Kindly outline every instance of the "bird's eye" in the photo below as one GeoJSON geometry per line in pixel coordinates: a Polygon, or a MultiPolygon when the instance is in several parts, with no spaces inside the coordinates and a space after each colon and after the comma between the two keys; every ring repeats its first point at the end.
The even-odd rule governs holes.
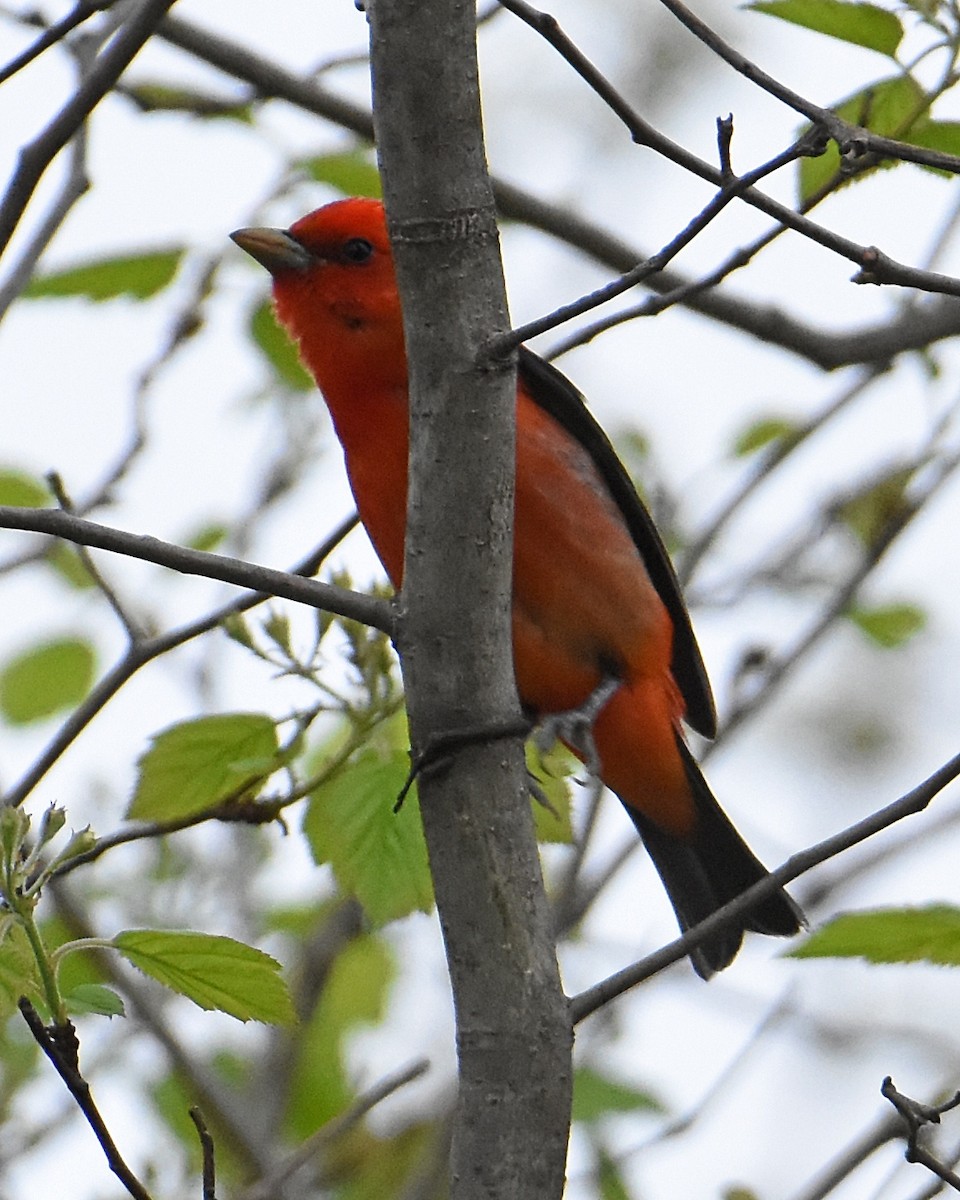
{"type": "Polygon", "coordinates": [[[344,242],[343,249],[344,258],[353,263],[363,263],[371,257],[374,248],[371,242],[364,238],[357,237],[344,242]]]}

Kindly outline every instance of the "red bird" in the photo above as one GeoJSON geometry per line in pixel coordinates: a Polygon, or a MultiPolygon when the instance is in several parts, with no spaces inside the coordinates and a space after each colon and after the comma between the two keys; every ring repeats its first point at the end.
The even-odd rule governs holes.
{"type": "MultiPolygon", "coordinates": [[[[594,721],[593,737],[602,780],[621,798],[663,881],[682,929],[689,928],[768,874],[717,804],[683,739],[681,720],[709,738],[717,729],[709,683],[674,572],[658,533],[608,440],[567,378],[530,351],[521,347],[518,368],[513,597],[513,649],[518,692],[524,708],[535,717],[566,712],[583,704],[606,678],[619,684],[594,721]]],[[[408,460],[408,378],[400,302],[383,208],[377,200],[347,199],[320,208],[284,230],[252,228],[233,233],[235,242],[271,272],[276,310],[329,406],[362,522],[395,588],[401,588],[403,574],[408,460]]],[[[803,916],[784,891],[778,890],[756,905],[741,921],[703,944],[692,955],[694,967],[704,978],[732,962],[746,929],[786,937],[799,931],[803,916]]]]}

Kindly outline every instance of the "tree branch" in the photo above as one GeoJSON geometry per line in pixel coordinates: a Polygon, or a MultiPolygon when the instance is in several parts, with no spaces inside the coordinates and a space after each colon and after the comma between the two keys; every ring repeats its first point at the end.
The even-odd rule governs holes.
{"type": "MultiPolygon", "coordinates": [[[[463,0],[369,0],[377,142],[403,305],[411,387],[411,466],[404,582],[398,634],[414,751],[421,752],[436,735],[478,726],[493,731],[518,723],[519,711],[512,671],[511,621],[515,379],[511,363],[479,366],[482,349],[508,325],[492,194],[486,171],[480,114],[473,3],[463,0]]],[[[571,1026],[559,978],[549,909],[544,896],[520,736],[482,739],[462,748],[420,780],[420,802],[454,995],[461,1076],[450,1173],[454,1200],[490,1200],[494,1197],[554,1200],[563,1189],[571,1094],[571,1026]]]]}
{"type": "MultiPolygon", "coordinates": [[[[688,291],[683,306],[719,323],[785,349],[827,371],[862,362],[889,361],[902,351],[919,349],[960,332],[960,304],[951,296],[904,313],[897,319],[838,334],[801,322],[778,308],[719,291],[698,292],[695,282],[675,271],[664,271],[645,282],[654,292],[688,291]]],[[[182,19],[167,17],[157,32],[162,38],[256,88],[260,95],[278,97],[372,141],[374,125],[368,112],[308,80],[301,79],[234,42],[212,34],[182,19]]],[[[562,206],[551,204],[504,180],[492,180],[499,214],[545,233],[613,270],[625,272],[649,255],[562,206]]],[[[719,187],[722,173],[655,131],[657,151],[719,187]]],[[[781,223],[806,221],[791,209],[752,189],[742,197],[781,223]]],[[[651,129],[636,113],[631,119],[651,129]]],[[[814,222],[806,222],[809,228],[818,229],[814,222]]]]}
{"type": "MultiPolygon", "coordinates": [[[[72,712],[34,764],[17,784],[6,792],[3,802],[15,806],[20,804],[83,730],[140,668],[161,655],[215,628],[230,616],[237,615],[257,605],[275,593],[267,591],[257,591],[246,595],[194,622],[155,637],[131,643],[123,657],[94,687],[82,703],[72,712]]],[[[358,522],[355,514],[337,528],[331,536],[288,575],[277,573],[288,579],[314,574],[326,556],[358,522]]],[[[55,515],[48,510],[13,510],[13,512],[35,511],[55,515]]]]}
{"type": "Polygon", "coordinates": [[[21,150],[18,163],[0,207],[0,257],[5,250],[36,187],[50,163],[73,136],[137,54],[175,0],[143,0],[135,12],[100,56],[84,82],[72,98],[36,139],[21,150]]]}
{"type": "Polygon", "coordinates": [[[45,1026],[30,1002],[24,997],[19,1000],[20,1011],[32,1035],[58,1073],[89,1124],[102,1148],[110,1168],[134,1200],[152,1200],[151,1195],[127,1165],[119,1151],[94,1101],[90,1087],[79,1071],[76,1035],[72,1022],[62,1026],[45,1026]]]}
{"type": "Polygon", "coordinates": [[[51,535],[81,545],[89,546],[154,563],[182,574],[212,578],[260,593],[280,597],[362,622],[393,636],[394,620],[390,603],[381,599],[226,556],[195,550],[169,543],[148,535],[137,535],[92,522],[58,510],[0,506],[0,528],[23,530],[51,535]]]}

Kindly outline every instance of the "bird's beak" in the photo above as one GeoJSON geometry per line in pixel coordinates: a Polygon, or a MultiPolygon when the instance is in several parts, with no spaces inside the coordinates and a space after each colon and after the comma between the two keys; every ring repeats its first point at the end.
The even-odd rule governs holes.
{"type": "Polygon", "coordinates": [[[302,271],[314,264],[314,258],[305,247],[284,230],[258,227],[249,227],[235,231],[229,235],[235,243],[275,276],[286,271],[302,271]]]}

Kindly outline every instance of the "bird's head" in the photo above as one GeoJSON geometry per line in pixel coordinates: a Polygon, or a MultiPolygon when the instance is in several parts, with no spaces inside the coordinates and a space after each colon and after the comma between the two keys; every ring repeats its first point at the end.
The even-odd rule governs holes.
{"type": "Polygon", "coordinates": [[[277,317],[299,343],[302,356],[329,400],[337,379],[349,371],[354,378],[383,370],[406,372],[401,310],[383,205],[374,199],[353,198],[330,203],[295,222],[289,229],[247,228],[232,232],[231,239],[271,273],[277,317]]]}

